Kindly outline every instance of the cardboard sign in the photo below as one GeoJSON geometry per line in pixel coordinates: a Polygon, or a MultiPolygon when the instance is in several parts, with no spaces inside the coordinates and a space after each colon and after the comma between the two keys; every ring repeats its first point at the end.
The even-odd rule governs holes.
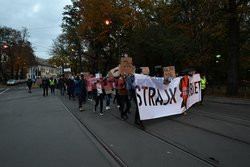
{"type": "Polygon", "coordinates": [[[121,59],[120,70],[120,74],[122,75],[126,75],[133,74],[135,69],[133,65],[132,58],[130,57],[122,57],[121,59]]]}
{"type": "Polygon", "coordinates": [[[80,74],[82,74],[86,77],[84,78],[90,77],[90,72],[83,72],[80,74]]]}
{"type": "Polygon", "coordinates": [[[95,75],[96,79],[98,79],[102,78],[102,74],[100,73],[96,73],[95,75]]]}
{"type": "Polygon", "coordinates": [[[175,66],[170,66],[168,67],[164,67],[163,70],[164,74],[164,78],[175,78],[176,76],[175,70],[175,66]]]}
{"type": "Polygon", "coordinates": [[[147,75],[151,74],[150,73],[150,71],[149,67],[140,67],[142,70],[142,74],[147,75]]]}
{"type": "Polygon", "coordinates": [[[119,77],[120,75],[119,67],[120,65],[119,66],[114,68],[110,70],[110,72],[109,76],[112,77],[119,77]]]}

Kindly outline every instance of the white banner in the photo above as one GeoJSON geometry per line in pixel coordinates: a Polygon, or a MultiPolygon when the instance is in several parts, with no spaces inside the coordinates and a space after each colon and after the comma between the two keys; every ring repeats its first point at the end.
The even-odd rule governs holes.
{"type": "Polygon", "coordinates": [[[175,78],[171,81],[169,85],[163,84],[164,78],[154,77],[150,77],[146,75],[135,74],[135,85],[137,96],[137,101],[139,109],[140,117],[141,120],[145,120],[157,118],[164,117],[172,115],[181,114],[194,104],[201,100],[201,95],[200,76],[201,75],[197,74],[192,77],[179,77],[175,78]]]}

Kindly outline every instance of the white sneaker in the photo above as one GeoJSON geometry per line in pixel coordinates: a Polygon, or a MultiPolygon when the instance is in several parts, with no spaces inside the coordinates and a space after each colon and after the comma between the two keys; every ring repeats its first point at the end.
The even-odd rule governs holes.
{"type": "Polygon", "coordinates": [[[99,114],[102,116],[105,114],[101,113],[99,114]]]}
{"type": "Polygon", "coordinates": [[[110,110],[111,108],[108,106],[106,106],[106,110],[110,110]]]}
{"type": "Polygon", "coordinates": [[[119,107],[121,106],[117,105],[118,108],[121,108],[119,107]]]}

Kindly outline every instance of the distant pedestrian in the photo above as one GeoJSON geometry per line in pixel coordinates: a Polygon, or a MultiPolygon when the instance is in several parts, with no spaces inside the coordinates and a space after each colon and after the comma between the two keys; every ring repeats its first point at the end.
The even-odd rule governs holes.
{"type": "Polygon", "coordinates": [[[48,90],[49,84],[50,84],[48,79],[45,77],[44,79],[43,77],[42,84],[43,92],[43,96],[46,96],[44,95],[48,96],[48,90]]]}
{"type": "Polygon", "coordinates": [[[204,99],[204,96],[207,82],[206,77],[204,74],[201,76],[201,101],[200,103],[201,105],[204,99]]]}
{"type": "Polygon", "coordinates": [[[31,92],[31,90],[33,82],[32,81],[30,77],[27,81],[28,91],[30,94],[31,92]]]}
{"type": "Polygon", "coordinates": [[[56,80],[56,78],[55,80],[52,76],[49,81],[49,85],[51,90],[51,94],[55,94],[56,80]]]}

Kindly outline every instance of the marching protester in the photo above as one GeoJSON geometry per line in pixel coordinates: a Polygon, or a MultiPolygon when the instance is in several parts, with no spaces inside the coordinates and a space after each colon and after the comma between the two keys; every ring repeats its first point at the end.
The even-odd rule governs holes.
{"type": "Polygon", "coordinates": [[[87,91],[86,88],[86,81],[83,74],[82,76],[81,74],[81,80],[79,76],[76,77],[75,84],[75,93],[78,98],[79,106],[79,110],[82,111],[83,111],[82,104],[86,102],[87,91]]]}
{"type": "Polygon", "coordinates": [[[206,77],[204,74],[202,74],[201,79],[201,100],[200,104],[202,104],[204,97],[204,95],[206,87],[207,82],[206,77]]]}
{"type": "Polygon", "coordinates": [[[113,83],[114,91],[114,95],[113,104],[115,104],[116,102],[118,109],[120,106],[120,97],[118,91],[118,85],[119,77],[115,77],[115,82],[113,83]]]}
{"type": "Polygon", "coordinates": [[[102,74],[98,74],[98,77],[96,77],[97,81],[94,84],[92,89],[94,98],[95,100],[95,107],[94,109],[95,113],[100,102],[100,115],[103,115],[103,105],[104,93],[105,93],[103,81],[101,75],[102,74]]]}
{"type": "Polygon", "coordinates": [[[87,92],[88,100],[91,101],[93,100],[93,92],[92,87],[90,83],[92,83],[93,77],[93,75],[89,75],[91,76],[86,79],[88,81],[86,82],[90,84],[88,85],[87,86],[87,92]]]}
{"type": "Polygon", "coordinates": [[[52,76],[49,81],[49,85],[51,90],[51,94],[55,94],[56,81],[52,76]]]}
{"type": "MultiPolygon", "coordinates": [[[[135,104],[136,108],[135,114],[135,118],[134,122],[136,125],[140,125],[139,126],[143,131],[145,128],[143,124],[143,123],[140,118],[138,105],[136,95],[135,84],[134,86],[135,77],[133,76],[131,76],[126,78],[127,83],[127,87],[129,90],[131,97],[135,104]]],[[[135,72],[136,74],[140,74],[142,73],[142,69],[140,68],[136,68],[135,72]]]]}
{"type": "Polygon", "coordinates": [[[130,112],[130,108],[131,106],[128,95],[127,82],[126,84],[125,76],[122,76],[119,81],[120,81],[119,85],[118,86],[118,90],[119,88],[118,92],[120,100],[120,107],[121,119],[123,120],[127,120],[128,118],[127,113],[130,112]],[[125,103],[126,105],[126,109],[124,109],[125,107],[125,103]]]}
{"type": "Polygon", "coordinates": [[[106,79],[105,83],[106,83],[105,87],[105,91],[106,97],[105,95],[106,101],[106,110],[110,110],[111,109],[110,105],[111,97],[112,99],[113,87],[113,79],[107,78],[106,79]]]}
{"type": "Polygon", "coordinates": [[[31,89],[33,82],[30,77],[27,81],[28,91],[30,93],[31,93],[31,89]]]}
{"type": "Polygon", "coordinates": [[[48,88],[50,84],[48,79],[45,77],[44,79],[43,77],[42,84],[43,92],[43,96],[46,96],[44,95],[48,96],[48,88]]]}
{"type": "Polygon", "coordinates": [[[60,91],[60,93],[63,97],[64,96],[65,90],[65,79],[63,75],[59,78],[58,83],[58,87],[60,91]]]}
{"type": "Polygon", "coordinates": [[[75,101],[75,94],[74,96],[75,90],[75,85],[74,78],[72,75],[71,78],[70,77],[67,81],[67,91],[69,98],[70,101],[72,97],[73,101],[75,101]]]}

